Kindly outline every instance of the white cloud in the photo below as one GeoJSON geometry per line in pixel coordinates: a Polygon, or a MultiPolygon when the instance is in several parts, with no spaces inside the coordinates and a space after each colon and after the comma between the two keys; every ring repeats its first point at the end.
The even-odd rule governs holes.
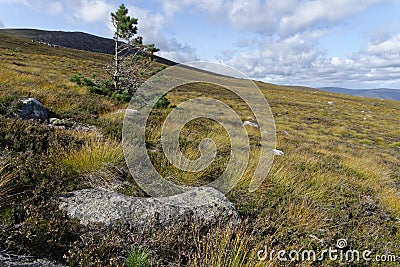
{"type": "Polygon", "coordinates": [[[60,0],[56,1],[52,0],[38,0],[34,1],[18,0],[0,0],[0,3],[4,3],[13,4],[23,5],[37,12],[44,12],[48,14],[53,16],[64,15],[69,23],[80,24],[101,22],[105,21],[105,19],[109,20],[109,16],[110,12],[118,8],[107,0],[60,0]]]}
{"type": "MultiPolygon", "coordinates": [[[[272,32],[272,30],[275,26],[277,20],[270,2],[278,2],[277,0],[269,1],[266,3],[261,3],[264,1],[254,0],[231,0],[227,1],[219,0],[157,0],[162,4],[163,10],[167,17],[171,17],[176,13],[183,11],[190,6],[196,7],[199,11],[204,11],[212,16],[217,21],[224,19],[230,23],[235,28],[241,30],[250,30],[260,32],[272,32]]],[[[282,8],[283,4],[279,5],[276,5],[276,9],[282,8]]]]}
{"type": "Polygon", "coordinates": [[[231,24],[236,29],[271,35],[278,33],[285,36],[294,34],[299,32],[312,30],[325,27],[341,21],[368,8],[384,0],[366,0],[361,2],[358,0],[306,0],[302,1],[294,0],[271,0],[267,1],[255,0],[184,0],[158,0],[162,5],[164,13],[169,17],[173,16],[176,13],[185,11],[188,7],[192,6],[206,12],[220,19],[223,18],[231,24]]]}
{"type": "Polygon", "coordinates": [[[168,1],[159,0],[159,1],[162,5],[163,10],[165,15],[169,17],[173,16],[175,13],[180,11],[187,6],[195,3],[195,1],[193,0],[166,0],[168,1]]]}
{"type": "MultiPolygon", "coordinates": [[[[37,12],[41,12],[44,11],[50,15],[54,16],[62,14],[63,10],[64,10],[63,5],[60,1],[44,0],[29,1],[25,0],[0,0],[0,3],[12,4],[17,5],[22,5],[27,7],[37,12]]],[[[70,1],[65,1],[66,3],[73,2],[74,0],[70,1]]]]}
{"type": "Polygon", "coordinates": [[[275,75],[294,75],[299,72],[306,70],[310,65],[319,56],[324,53],[324,49],[317,47],[317,39],[326,33],[323,31],[314,31],[295,35],[285,38],[269,38],[260,40],[256,49],[252,49],[229,57],[221,58],[226,64],[235,66],[250,76],[256,78],[263,78],[266,73],[272,73],[275,75]]]}
{"type": "Polygon", "coordinates": [[[29,2],[25,0],[0,0],[0,3],[13,4],[23,4],[27,6],[31,6],[27,3],[29,2]]]}
{"type": "Polygon", "coordinates": [[[54,16],[62,14],[64,12],[65,16],[69,17],[70,21],[77,22],[91,23],[101,21],[104,17],[109,15],[108,12],[114,7],[105,0],[60,0],[56,1],[50,0],[38,0],[34,1],[20,0],[0,0],[0,3],[14,4],[23,5],[37,12],[45,12],[50,15],[54,16]]]}
{"type": "Polygon", "coordinates": [[[63,10],[63,5],[59,2],[53,2],[49,3],[49,5],[47,9],[47,13],[48,13],[53,16],[59,15],[62,14],[63,10]]]}
{"type": "Polygon", "coordinates": [[[183,44],[179,42],[174,38],[167,38],[163,33],[163,27],[165,23],[166,19],[164,15],[156,13],[151,13],[150,11],[133,6],[128,6],[130,16],[138,18],[138,34],[144,37],[144,43],[154,43],[161,50],[157,54],[168,59],[181,63],[191,61],[197,60],[198,58],[196,51],[196,49],[192,47],[187,44],[183,44]]]}
{"type": "Polygon", "coordinates": [[[259,47],[255,52],[249,51],[239,53],[226,53],[221,56],[222,61],[227,64],[237,68],[251,77],[273,83],[288,84],[294,85],[323,86],[330,85],[359,87],[363,85],[376,87],[389,86],[394,83],[400,84],[400,46],[396,45],[400,42],[400,34],[391,37],[378,43],[371,42],[362,49],[346,58],[340,57],[327,57],[323,48],[318,45],[318,39],[325,33],[322,31],[312,31],[274,40],[270,39],[259,43],[259,47]]]}
{"type": "Polygon", "coordinates": [[[226,6],[228,17],[231,24],[237,29],[245,30],[250,29],[257,32],[271,32],[273,29],[275,17],[271,10],[269,9],[267,5],[262,3],[258,0],[249,0],[247,1],[234,1],[226,6]]]}
{"type": "Polygon", "coordinates": [[[91,23],[109,20],[110,12],[114,11],[114,6],[110,4],[103,0],[80,0],[78,6],[70,6],[75,11],[73,16],[78,22],[91,23]]]}
{"type": "Polygon", "coordinates": [[[381,0],[366,0],[362,1],[356,0],[338,0],[334,1],[328,0],[319,0],[315,1],[304,1],[300,3],[300,5],[295,8],[292,13],[281,18],[279,28],[281,34],[288,35],[314,27],[330,25],[348,17],[351,15],[356,14],[375,4],[383,1],[381,0]]]}
{"type": "Polygon", "coordinates": [[[160,32],[165,22],[165,18],[163,15],[156,13],[152,13],[145,9],[139,8],[135,6],[127,6],[129,11],[129,15],[132,17],[138,18],[138,33],[143,36],[146,42],[154,43],[160,39],[160,32]]]}
{"type": "Polygon", "coordinates": [[[398,34],[386,40],[381,40],[381,42],[373,43],[368,44],[365,49],[365,51],[369,54],[370,54],[382,57],[395,55],[399,57],[400,57],[400,45],[399,47],[400,39],[400,34],[398,34]]]}
{"type": "Polygon", "coordinates": [[[196,49],[186,44],[182,44],[180,43],[175,39],[172,39],[168,40],[164,40],[164,42],[159,45],[160,43],[156,44],[162,49],[157,54],[162,57],[172,60],[176,62],[182,63],[199,60],[199,58],[197,54],[196,49]]]}

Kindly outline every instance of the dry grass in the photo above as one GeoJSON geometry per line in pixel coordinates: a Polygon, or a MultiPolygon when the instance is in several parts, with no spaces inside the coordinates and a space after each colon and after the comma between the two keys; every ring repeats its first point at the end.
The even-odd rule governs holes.
{"type": "Polygon", "coordinates": [[[89,186],[97,188],[116,189],[120,187],[124,180],[120,181],[120,177],[126,175],[127,171],[124,162],[124,157],[122,147],[120,143],[110,138],[105,140],[97,137],[91,137],[86,140],[84,145],[78,150],[71,151],[70,153],[66,154],[62,162],[64,166],[78,173],[89,186]]]}
{"type": "Polygon", "coordinates": [[[123,151],[121,145],[117,142],[111,139],[103,140],[99,138],[94,138],[96,139],[88,140],[80,150],[74,151],[65,156],[63,162],[65,165],[82,174],[97,171],[103,168],[105,164],[112,164],[120,161],[123,157],[123,151]]]}
{"type": "Polygon", "coordinates": [[[7,197],[9,197],[9,195],[12,189],[11,182],[13,180],[14,174],[7,171],[6,172],[7,165],[0,167],[0,200],[1,202],[0,207],[3,206],[7,206],[3,204],[7,201],[7,197]]]}
{"type": "Polygon", "coordinates": [[[355,185],[359,186],[364,189],[372,191],[375,200],[386,210],[392,213],[398,217],[400,217],[400,194],[396,187],[396,183],[390,176],[388,169],[378,164],[379,160],[378,158],[371,156],[369,157],[365,156],[361,158],[351,158],[347,157],[344,161],[346,171],[350,173],[349,177],[355,185]]]}
{"type": "Polygon", "coordinates": [[[235,267],[250,266],[248,261],[251,251],[248,249],[251,242],[251,237],[247,234],[243,228],[238,228],[231,226],[224,228],[218,227],[206,235],[207,236],[199,237],[196,241],[197,250],[189,265],[190,266],[204,266],[227,267],[235,267]]]}

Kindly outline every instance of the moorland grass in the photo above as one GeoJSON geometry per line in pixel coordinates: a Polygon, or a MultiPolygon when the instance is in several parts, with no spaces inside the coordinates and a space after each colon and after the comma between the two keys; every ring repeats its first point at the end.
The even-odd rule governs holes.
{"type": "MultiPolygon", "coordinates": [[[[54,201],[59,194],[90,186],[98,186],[123,177],[125,185],[117,190],[136,196],[144,195],[131,178],[122,158],[121,139],[123,116],[117,110],[126,108],[127,104],[110,97],[93,94],[86,87],[73,84],[69,78],[79,72],[90,78],[93,74],[101,76],[110,57],[106,55],[51,47],[16,38],[0,36],[0,115],[0,138],[2,183],[19,187],[20,194],[6,207],[1,206],[0,237],[7,242],[0,243],[0,249],[12,248],[17,252],[52,258],[73,266],[108,266],[124,264],[130,247],[148,248],[150,262],[162,265],[169,263],[181,266],[252,266],[279,265],[276,258],[262,262],[257,259],[257,251],[266,247],[271,250],[312,249],[319,251],[334,246],[338,238],[346,238],[352,249],[372,249],[375,253],[400,253],[400,196],[399,124],[400,102],[342,95],[319,91],[314,89],[285,87],[256,82],[270,104],[275,119],[277,131],[277,147],[286,154],[275,158],[274,164],[261,187],[251,194],[247,190],[257,162],[260,135],[257,129],[247,127],[251,146],[251,157],[249,166],[240,182],[226,197],[234,203],[246,225],[243,229],[192,230],[181,226],[139,237],[137,233],[119,233],[118,229],[106,230],[97,227],[83,229],[56,208],[54,201]],[[96,126],[97,133],[57,129],[31,121],[22,121],[13,117],[8,107],[21,97],[35,97],[60,118],[96,126]]],[[[154,110],[146,129],[146,143],[149,155],[157,170],[174,182],[187,185],[204,185],[216,179],[225,169],[229,160],[230,144],[228,134],[212,120],[202,120],[186,125],[180,137],[182,153],[191,159],[199,156],[197,148],[202,139],[208,137],[216,142],[218,151],[216,161],[202,172],[183,172],[175,168],[162,153],[160,134],[163,120],[171,110],[185,100],[201,96],[208,96],[224,101],[234,109],[243,121],[254,116],[242,100],[227,91],[209,84],[193,83],[176,89],[167,95],[171,106],[154,110]]],[[[340,263],[326,260],[322,262],[287,262],[286,266],[336,266],[340,263]]],[[[371,266],[379,266],[378,262],[372,262],[371,266]]]]}

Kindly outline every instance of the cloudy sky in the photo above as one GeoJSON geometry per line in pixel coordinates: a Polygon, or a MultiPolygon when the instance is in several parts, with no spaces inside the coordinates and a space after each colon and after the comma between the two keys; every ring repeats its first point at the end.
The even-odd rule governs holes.
{"type": "Polygon", "coordinates": [[[112,31],[109,12],[115,11],[122,2],[129,8],[131,16],[139,18],[139,32],[144,38],[145,42],[154,43],[161,49],[159,55],[182,63],[197,60],[207,60],[221,62],[238,69],[253,79],[279,84],[302,85],[315,87],[332,86],[339,86],[351,88],[400,88],[400,0],[209,0],[56,0],[0,0],[0,27],[15,28],[35,28],[53,30],[81,31],[112,38],[112,31]]]}

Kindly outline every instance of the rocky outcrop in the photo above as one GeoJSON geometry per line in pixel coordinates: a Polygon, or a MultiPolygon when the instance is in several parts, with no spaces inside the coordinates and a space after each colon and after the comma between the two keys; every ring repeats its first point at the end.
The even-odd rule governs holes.
{"type": "Polygon", "coordinates": [[[94,131],[98,132],[98,129],[94,126],[86,124],[76,123],[78,122],[73,122],[68,120],[56,118],[51,118],[50,117],[48,126],[53,127],[59,129],[71,129],[79,131],[84,131],[88,132],[90,131],[94,131]]]}
{"type": "Polygon", "coordinates": [[[209,198],[210,200],[207,205],[190,207],[186,205],[188,200],[185,196],[181,199],[175,199],[174,205],[168,203],[162,198],[143,198],[126,196],[115,192],[93,189],[80,190],[60,197],[61,201],[60,208],[66,210],[70,217],[79,219],[82,224],[86,225],[90,223],[103,223],[109,227],[117,223],[128,229],[142,231],[150,228],[172,226],[178,223],[183,222],[196,223],[206,225],[231,223],[236,224],[240,222],[239,216],[233,204],[220,192],[215,189],[203,187],[190,194],[189,198],[209,198]]]}
{"type": "Polygon", "coordinates": [[[24,98],[14,102],[10,107],[3,107],[3,113],[9,116],[16,117],[25,120],[29,120],[31,119],[43,123],[47,123],[48,127],[53,127],[59,129],[71,129],[79,131],[93,131],[98,132],[100,137],[98,129],[94,126],[71,121],[63,119],[52,117],[57,115],[48,111],[37,99],[33,98],[24,98]]]}
{"type": "Polygon", "coordinates": [[[17,115],[23,119],[33,119],[42,121],[46,121],[49,117],[49,115],[46,109],[39,101],[34,98],[25,98],[27,99],[22,99],[18,104],[17,115]]]}

